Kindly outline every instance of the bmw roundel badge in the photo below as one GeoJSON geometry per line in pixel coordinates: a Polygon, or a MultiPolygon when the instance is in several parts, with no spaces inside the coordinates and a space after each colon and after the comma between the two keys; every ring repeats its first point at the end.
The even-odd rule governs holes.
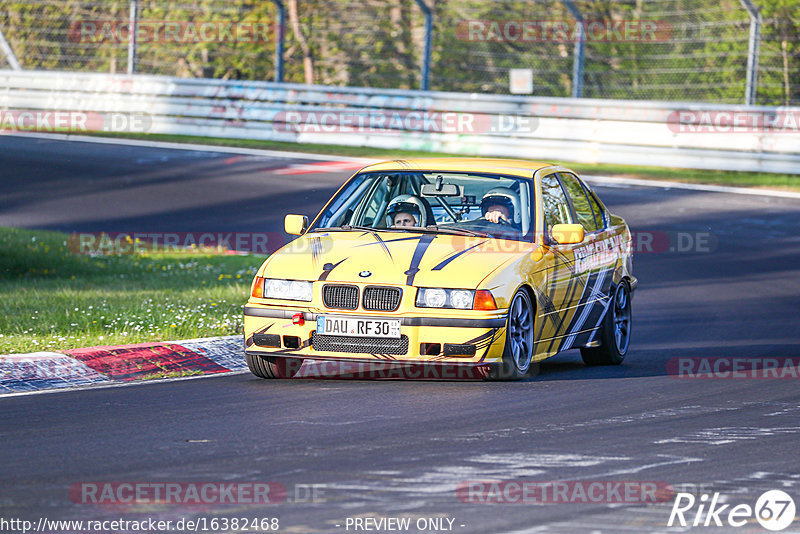
{"type": "Polygon", "coordinates": [[[372,275],[371,271],[365,270],[366,271],[361,271],[359,274],[360,277],[365,278],[369,277],[372,275]]]}

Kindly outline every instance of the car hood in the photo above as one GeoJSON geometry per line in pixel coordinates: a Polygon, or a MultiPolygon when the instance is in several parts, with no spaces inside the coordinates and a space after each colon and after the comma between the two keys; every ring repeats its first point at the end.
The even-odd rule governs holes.
{"type": "Polygon", "coordinates": [[[430,287],[454,287],[475,288],[487,275],[508,261],[530,252],[535,248],[535,244],[480,237],[425,233],[403,232],[336,231],[323,233],[313,232],[294,240],[278,251],[266,262],[263,276],[298,280],[352,282],[430,287]]]}

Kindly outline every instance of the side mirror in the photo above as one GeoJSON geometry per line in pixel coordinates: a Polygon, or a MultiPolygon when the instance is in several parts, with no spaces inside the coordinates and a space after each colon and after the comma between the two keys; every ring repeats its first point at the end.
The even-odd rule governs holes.
{"type": "Polygon", "coordinates": [[[584,228],[579,224],[557,224],[552,227],[551,236],[556,243],[564,245],[581,243],[584,239],[584,228]]]}
{"type": "Polygon", "coordinates": [[[307,216],[293,214],[289,214],[285,216],[284,225],[285,232],[291,235],[300,235],[308,228],[309,222],[307,216]]]}

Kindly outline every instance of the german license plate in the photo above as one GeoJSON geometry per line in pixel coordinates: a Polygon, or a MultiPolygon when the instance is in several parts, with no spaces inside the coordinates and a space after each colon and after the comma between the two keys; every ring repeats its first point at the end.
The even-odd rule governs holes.
{"type": "Polygon", "coordinates": [[[362,337],[387,338],[401,338],[401,320],[332,316],[323,316],[321,315],[317,317],[317,334],[362,337]]]}

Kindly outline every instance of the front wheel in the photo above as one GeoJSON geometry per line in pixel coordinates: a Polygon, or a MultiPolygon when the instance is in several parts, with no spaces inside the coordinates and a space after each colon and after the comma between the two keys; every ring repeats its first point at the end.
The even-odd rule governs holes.
{"type": "Polygon", "coordinates": [[[268,379],[283,379],[292,378],[299,370],[304,360],[300,358],[279,357],[265,356],[253,354],[245,354],[248,367],[253,374],[258,377],[268,379]]]}
{"type": "Polygon", "coordinates": [[[599,333],[599,339],[602,346],[589,348],[581,348],[581,355],[584,362],[588,365],[618,365],[624,360],[630,344],[632,320],[631,299],[630,287],[627,281],[622,280],[616,288],[599,333]]]}
{"type": "Polygon", "coordinates": [[[517,380],[525,377],[529,370],[533,354],[534,328],[534,309],[530,296],[526,290],[520,288],[515,294],[511,302],[509,309],[507,321],[505,346],[501,362],[493,365],[487,378],[491,380],[517,380]]]}

